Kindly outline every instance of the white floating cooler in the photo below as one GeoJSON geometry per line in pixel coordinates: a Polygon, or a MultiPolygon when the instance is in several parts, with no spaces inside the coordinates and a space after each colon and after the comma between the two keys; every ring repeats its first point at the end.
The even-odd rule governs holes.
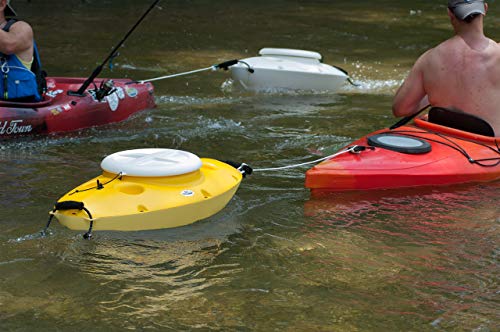
{"type": "Polygon", "coordinates": [[[254,91],[292,90],[337,92],[348,78],[348,74],[344,70],[321,62],[322,58],[321,54],[315,52],[303,50],[279,48],[264,48],[259,51],[260,56],[248,58],[240,60],[237,64],[230,67],[233,79],[236,84],[247,90],[254,91]]]}

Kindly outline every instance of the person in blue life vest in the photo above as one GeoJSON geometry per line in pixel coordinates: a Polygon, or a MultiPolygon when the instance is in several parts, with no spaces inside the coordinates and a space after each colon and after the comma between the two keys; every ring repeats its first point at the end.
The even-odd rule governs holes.
{"type": "Polygon", "coordinates": [[[488,10],[488,4],[481,0],[448,0],[448,15],[455,35],[421,55],[411,70],[407,78],[397,92],[393,104],[393,112],[395,116],[408,116],[414,114],[421,108],[429,103],[434,107],[460,110],[464,112],[481,118],[489,123],[495,132],[495,136],[500,136],[500,44],[484,35],[483,22],[488,10]]]}
{"type": "Polygon", "coordinates": [[[0,0],[0,100],[4,100],[18,102],[36,102],[41,100],[45,87],[44,73],[42,71],[38,51],[33,36],[33,31],[31,27],[28,23],[15,19],[16,14],[12,7],[9,0],[0,0]]]}

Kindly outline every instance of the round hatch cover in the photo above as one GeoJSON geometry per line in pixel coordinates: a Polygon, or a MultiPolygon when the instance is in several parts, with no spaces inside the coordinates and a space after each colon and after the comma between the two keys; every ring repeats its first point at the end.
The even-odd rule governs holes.
{"type": "Polygon", "coordinates": [[[115,153],[108,156],[101,162],[101,168],[108,172],[116,174],[122,173],[129,176],[150,177],[159,177],[180,175],[196,171],[201,167],[202,163],[199,157],[189,152],[179,150],[167,149],[149,148],[147,149],[142,149],[128,150],[115,153]]]}
{"type": "Polygon", "coordinates": [[[368,144],[372,146],[383,148],[394,151],[409,154],[422,154],[427,153],[431,151],[431,145],[426,141],[422,139],[411,137],[399,135],[385,134],[379,134],[368,137],[368,144]]]}

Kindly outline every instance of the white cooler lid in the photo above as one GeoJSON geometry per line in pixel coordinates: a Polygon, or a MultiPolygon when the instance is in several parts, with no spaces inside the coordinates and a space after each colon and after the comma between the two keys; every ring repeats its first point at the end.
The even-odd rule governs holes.
{"type": "Polygon", "coordinates": [[[277,48],[264,48],[259,51],[260,56],[267,56],[265,55],[272,56],[272,55],[279,56],[287,56],[296,57],[309,58],[314,59],[321,60],[322,58],[321,54],[317,52],[302,50],[295,49],[277,48]]]}
{"type": "Polygon", "coordinates": [[[148,177],[159,177],[180,175],[196,171],[201,168],[202,163],[199,157],[189,152],[180,150],[153,148],[147,148],[145,149],[137,149],[118,152],[110,155],[103,159],[101,163],[101,168],[105,171],[116,174],[122,173],[129,176],[148,177]]]}

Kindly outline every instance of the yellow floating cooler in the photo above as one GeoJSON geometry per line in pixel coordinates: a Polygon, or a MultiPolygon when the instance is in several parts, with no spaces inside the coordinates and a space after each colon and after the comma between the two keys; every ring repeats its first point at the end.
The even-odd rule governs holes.
{"type": "Polygon", "coordinates": [[[160,229],[183,226],[214,215],[225,207],[237,190],[245,172],[215,159],[200,158],[189,152],[167,149],[139,149],[119,152],[106,157],[101,164],[103,174],[79,186],[59,199],[53,211],[49,212],[63,225],[74,230],[88,230],[87,238],[92,230],[132,231],[160,229]]]}

